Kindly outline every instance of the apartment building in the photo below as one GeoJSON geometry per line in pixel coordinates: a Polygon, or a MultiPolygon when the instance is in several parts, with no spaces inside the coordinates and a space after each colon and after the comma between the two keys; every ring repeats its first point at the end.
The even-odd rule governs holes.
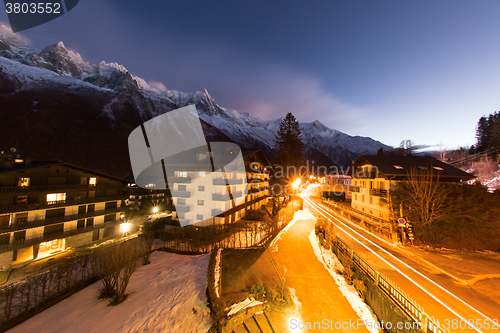
{"type": "Polygon", "coordinates": [[[127,184],[125,180],[90,170],[74,165],[57,161],[37,162],[23,159],[18,156],[2,154],[0,158],[0,266],[6,266],[44,257],[67,249],[82,246],[119,233],[119,225],[126,209],[124,202],[128,197],[126,190],[127,184]]]}

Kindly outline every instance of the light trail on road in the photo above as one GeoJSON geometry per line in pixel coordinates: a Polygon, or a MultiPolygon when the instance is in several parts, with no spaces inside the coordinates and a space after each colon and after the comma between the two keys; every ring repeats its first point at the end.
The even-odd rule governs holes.
{"type": "Polygon", "coordinates": [[[466,323],[468,327],[478,332],[483,332],[455,311],[409,276],[382,257],[376,252],[365,244],[356,238],[339,225],[327,217],[329,216],[348,229],[360,237],[385,253],[393,259],[400,263],[442,290],[487,320],[492,324],[493,329],[498,329],[500,326],[487,316],[440,285],[417,270],[395,256],[377,244],[367,238],[340,220],[320,206],[312,201],[307,195],[310,191],[312,187],[308,187],[300,196],[317,212],[328,219],[346,234],[381,260],[403,276],[409,281],[426,293],[432,298],[449,311],[466,323]]]}

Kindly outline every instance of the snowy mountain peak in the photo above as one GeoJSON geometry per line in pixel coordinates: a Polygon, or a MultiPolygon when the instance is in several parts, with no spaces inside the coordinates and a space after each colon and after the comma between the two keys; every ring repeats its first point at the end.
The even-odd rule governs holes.
{"type": "Polygon", "coordinates": [[[13,48],[29,48],[31,44],[29,40],[25,38],[20,35],[13,33],[10,28],[2,24],[0,27],[0,51],[5,50],[10,50],[13,48]]]}

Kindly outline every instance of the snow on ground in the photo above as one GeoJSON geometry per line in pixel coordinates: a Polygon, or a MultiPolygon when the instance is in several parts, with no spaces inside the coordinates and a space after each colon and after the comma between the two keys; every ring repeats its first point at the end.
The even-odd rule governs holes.
{"type": "Polygon", "coordinates": [[[263,303],[252,298],[253,299],[246,298],[245,300],[239,303],[231,305],[229,308],[230,310],[227,315],[228,317],[233,315],[244,309],[263,304],[263,303]]]}
{"type": "Polygon", "coordinates": [[[292,311],[293,318],[299,320],[297,321],[301,321],[300,318],[300,312],[302,309],[302,304],[299,300],[296,294],[296,290],[293,288],[289,287],[289,292],[295,306],[293,312],[292,311]]]}
{"type": "Polygon", "coordinates": [[[188,256],[162,252],[154,252],[151,256],[151,264],[144,266],[139,266],[132,276],[127,291],[130,295],[123,303],[117,306],[108,306],[109,301],[105,299],[100,300],[96,298],[102,289],[102,283],[99,281],[55,305],[23,323],[13,328],[8,332],[69,332],[73,333],[84,332],[181,332],[207,332],[211,325],[211,319],[205,291],[207,286],[207,271],[210,254],[195,256],[188,256]]]}
{"type": "MultiPolygon", "coordinates": [[[[353,309],[364,322],[373,323],[378,322],[375,315],[366,303],[363,302],[354,286],[348,285],[343,276],[336,273],[334,269],[342,269],[343,267],[334,254],[330,251],[324,251],[320,247],[314,230],[310,232],[309,238],[315,254],[318,259],[328,271],[334,279],[342,294],[348,301],[353,309]]],[[[375,333],[379,332],[375,325],[367,325],[366,327],[370,332],[375,333]]]]}
{"type": "Polygon", "coordinates": [[[278,251],[278,247],[276,244],[279,239],[294,225],[296,221],[301,220],[306,220],[311,219],[316,220],[316,219],[312,214],[307,211],[303,210],[298,210],[300,211],[296,211],[293,218],[284,229],[280,231],[280,232],[274,239],[271,243],[269,247],[273,249],[273,253],[278,251]]]}
{"type": "Polygon", "coordinates": [[[221,248],[219,248],[217,252],[216,259],[215,267],[214,270],[215,284],[215,288],[216,296],[219,297],[220,297],[220,288],[221,282],[220,284],[221,268],[221,253],[223,249],[221,248]]]}

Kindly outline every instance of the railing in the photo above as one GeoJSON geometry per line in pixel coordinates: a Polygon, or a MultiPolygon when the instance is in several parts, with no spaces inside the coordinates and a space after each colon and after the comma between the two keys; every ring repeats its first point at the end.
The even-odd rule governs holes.
{"type": "Polygon", "coordinates": [[[63,238],[104,228],[115,225],[118,225],[121,220],[116,220],[107,222],[91,226],[78,228],[76,227],[52,234],[46,234],[42,236],[37,236],[20,240],[15,241],[10,244],[0,245],[0,253],[2,253],[37,244],[43,242],[52,240],[60,238],[63,238]]]}
{"type": "Polygon", "coordinates": [[[349,256],[356,265],[371,278],[376,286],[380,289],[393,301],[413,320],[421,324],[422,329],[426,332],[430,330],[434,332],[449,333],[449,329],[438,327],[439,322],[425,313],[423,308],[418,304],[408,295],[388,278],[380,273],[338,237],[334,243],[334,244],[338,250],[349,256]]]}
{"type": "Polygon", "coordinates": [[[22,211],[27,211],[41,209],[52,208],[56,208],[66,206],[84,204],[99,202],[103,202],[119,200],[124,200],[128,198],[128,195],[122,194],[123,195],[108,196],[87,198],[81,199],[77,199],[58,201],[55,203],[41,202],[43,203],[33,203],[12,205],[0,206],[0,214],[8,213],[12,213],[22,211]]]}
{"type": "Polygon", "coordinates": [[[227,194],[214,194],[216,193],[212,194],[212,200],[215,201],[225,201],[229,200],[229,195],[227,194]]]}
{"type": "Polygon", "coordinates": [[[40,192],[57,191],[80,190],[84,190],[115,189],[122,189],[118,187],[114,187],[103,185],[92,186],[87,184],[69,184],[65,185],[46,185],[24,186],[0,186],[0,193],[21,193],[40,192]]]}
{"type": "Polygon", "coordinates": [[[374,217],[370,215],[347,206],[339,204],[329,199],[324,199],[323,202],[324,203],[334,207],[335,208],[343,211],[348,213],[349,215],[354,216],[360,219],[368,222],[374,224],[381,226],[392,231],[392,223],[386,220],[374,217]]]}
{"type": "Polygon", "coordinates": [[[77,214],[63,216],[30,221],[28,223],[27,218],[19,218],[15,219],[15,223],[9,226],[4,226],[0,227],[0,233],[10,232],[32,228],[66,222],[81,219],[103,215],[107,214],[116,213],[124,211],[125,207],[118,207],[102,210],[77,214]]]}
{"type": "Polygon", "coordinates": [[[216,178],[214,179],[213,180],[213,185],[234,185],[243,184],[243,179],[226,179],[216,178]]]}
{"type": "MultiPolygon", "coordinates": [[[[184,198],[189,198],[191,195],[191,191],[173,191],[171,192],[172,196],[184,198]]],[[[153,199],[155,198],[150,198],[153,199]]]]}
{"type": "Polygon", "coordinates": [[[358,186],[348,186],[348,192],[359,193],[360,191],[360,187],[358,186]]]}
{"type": "Polygon", "coordinates": [[[384,189],[370,189],[370,195],[377,196],[386,196],[388,195],[388,191],[384,189]]]}

